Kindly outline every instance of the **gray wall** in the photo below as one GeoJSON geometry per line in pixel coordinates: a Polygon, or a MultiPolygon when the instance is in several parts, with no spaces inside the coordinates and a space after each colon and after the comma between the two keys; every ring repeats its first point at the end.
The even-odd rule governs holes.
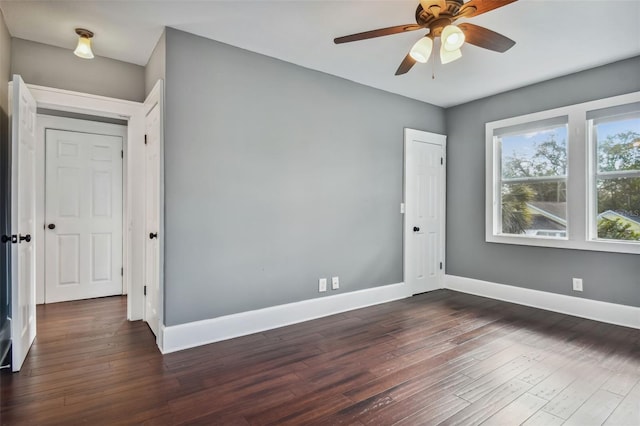
{"type": "Polygon", "coordinates": [[[640,90],[640,56],[630,59],[541,83],[451,108],[446,110],[448,142],[447,195],[447,273],[455,275],[539,290],[640,307],[640,256],[634,255],[485,243],[485,123],[491,121],[632,92],[640,90]],[[576,293],[571,290],[571,277],[584,277],[584,293],[576,293]]]}
{"type": "Polygon", "coordinates": [[[402,199],[403,127],[408,127],[442,133],[445,129],[443,109],[172,29],[166,29],[165,218],[165,324],[172,325],[339,293],[334,291],[318,294],[318,278],[339,275],[343,293],[402,281],[402,216],[398,210],[402,199]]]}
{"type": "MultiPolygon", "coordinates": [[[[0,235],[7,235],[11,234],[10,221],[10,153],[8,129],[8,89],[7,84],[10,79],[10,65],[11,39],[0,9],[0,235]]],[[[9,264],[10,244],[0,244],[0,366],[9,347],[9,323],[7,319],[10,307],[9,289],[10,285],[9,264]]]]}
{"type": "Polygon", "coordinates": [[[145,72],[144,67],[107,58],[97,56],[93,59],[89,60],[79,58],[74,55],[71,48],[65,49],[21,39],[13,38],[11,53],[11,74],[20,74],[27,83],[75,91],[135,101],[144,101],[144,86],[145,72]]]}
{"type": "Polygon", "coordinates": [[[147,96],[153,88],[156,83],[159,79],[165,80],[166,70],[166,37],[165,32],[163,32],[152,53],[145,68],[145,96],[147,96]]]}

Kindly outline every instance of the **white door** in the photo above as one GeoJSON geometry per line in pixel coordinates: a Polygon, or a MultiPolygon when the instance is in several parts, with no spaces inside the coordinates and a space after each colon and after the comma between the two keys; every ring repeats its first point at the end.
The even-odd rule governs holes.
{"type": "Polygon", "coordinates": [[[405,129],[405,229],[404,279],[414,295],[442,287],[441,280],[444,272],[444,242],[445,178],[444,157],[446,136],[409,129],[405,129]]]}
{"type": "Polygon", "coordinates": [[[158,304],[159,298],[159,241],[160,187],[160,150],[161,112],[160,105],[156,104],[148,113],[145,124],[146,128],[146,162],[145,185],[146,234],[145,261],[146,266],[145,277],[145,307],[144,318],[154,334],[158,336],[159,320],[158,304]]]}
{"type": "Polygon", "coordinates": [[[45,302],[49,303],[122,294],[122,156],[122,138],[118,136],[103,135],[61,130],[47,129],[45,135],[46,152],[45,203],[45,302]]]}
{"type": "Polygon", "coordinates": [[[13,75],[13,88],[9,92],[10,99],[12,155],[12,187],[11,191],[12,205],[12,234],[15,235],[11,253],[11,274],[12,278],[11,305],[12,371],[19,371],[36,336],[35,273],[35,176],[36,168],[35,155],[36,137],[35,132],[36,102],[19,75],[13,75]]]}

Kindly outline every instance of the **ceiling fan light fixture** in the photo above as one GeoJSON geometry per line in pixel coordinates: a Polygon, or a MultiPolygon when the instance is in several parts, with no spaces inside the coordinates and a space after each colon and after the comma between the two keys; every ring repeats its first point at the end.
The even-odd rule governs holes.
{"type": "Polygon", "coordinates": [[[454,51],[459,49],[463,44],[465,40],[465,36],[463,31],[455,25],[447,25],[442,31],[441,35],[442,45],[445,50],[450,51],[454,51]]]}
{"type": "Polygon", "coordinates": [[[422,63],[426,63],[430,57],[433,47],[433,40],[428,37],[423,37],[414,44],[410,51],[409,55],[416,61],[422,63]]]}
{"type": "Polygon", "coordinates": [[[84,29],[78,28],[74,30],[79,37],[77,46],[75,50],[74,49],[74,54],[79,57],[85,59],[90,59],[95,58],[91,48],[91,38],[95,35],[91,31],[84,29]]]}
{"type": "Polygon", "coordinates": [[[441,62],[443,65],[454,61],[462,57],[462,54],[460,49],[458,49],[451,51],[445,49],[444,46],[444,42],[440,50],[440,56],[441,62]]]}

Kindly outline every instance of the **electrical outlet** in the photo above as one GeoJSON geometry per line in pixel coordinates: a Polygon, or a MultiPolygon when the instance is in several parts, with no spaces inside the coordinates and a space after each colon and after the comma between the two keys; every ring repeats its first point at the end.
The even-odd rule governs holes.
{"type": "Polygon", "coordinates": [[[579,278],[573,278],[573,290],[582,292],[583,290],[583,279],[579,278]]]}
{"type": "Polygon", "coordinates": [[[327,290],[327,279],[325,278],[320,278],[319,281],[319,292],[326,292],[327,290]]]}
{"type": "Polygon", "coordinates": [[[339,289],[339,278],[338,276],[334,276],[333,278],[332,276],[332,289],[334,290],[339,289]]]}

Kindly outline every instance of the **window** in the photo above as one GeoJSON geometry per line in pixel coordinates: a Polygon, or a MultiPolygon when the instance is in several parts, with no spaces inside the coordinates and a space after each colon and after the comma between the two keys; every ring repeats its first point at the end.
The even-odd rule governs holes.
{"type": "Polygon", "coordinates": [[[607,111],[587,114],[587,118],[596,116],[589,121],[589,127],[592,144],[595,175],[592,190],[593,209],[595,213],[591,228],[591,237],[600,240],[627,241],[640,241],[640,105],[631,104],[625,109],[631,109],[630,112],[605,116],[607,111]]]}
{"type": "Polygon", "coordinates": [[[561,117],[557,119],[547,120],[522,127],[498,129],[494,134],[495,149],[499,151],[500,163],[499,183],[500,191],[500,201],[497,205],[500,225],[499,234],[524,235],[531,237],[565,237],[567,221],[566,191],[567,171],[567,117],[561,117]]]}
{"type": "Polygon", "coordinates": [[[490,242],[629,253],[640,253],[640,92],[487,123],[486,128],[486,240],[490,242]]]}

